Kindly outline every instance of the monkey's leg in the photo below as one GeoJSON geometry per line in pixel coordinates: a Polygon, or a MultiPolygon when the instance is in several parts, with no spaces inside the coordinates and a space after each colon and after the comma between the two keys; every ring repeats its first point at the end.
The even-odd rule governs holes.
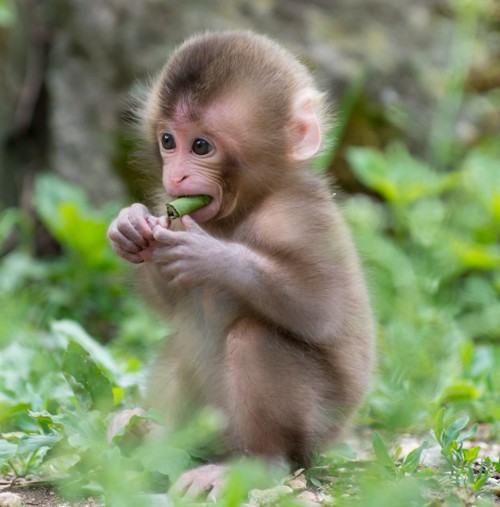
{"type": "Polygon", "coordinates": [[[331,380],[325,377],[325,368],[320,363],[316,354],[305,345],[284,336],[277,330],[272,329],[251,318],[243,318],[233,324],[227,336],[226,349],[227,384],[229,404],[228,409],[230,440],[239,451],[273,460],[285,459],[288,463],[307,463],[313,448],[331,432],[323,408],[325,404],[322,396],[331,380]]]}
{"type": "MultiPolygon", "coordinates": [[[[236,452],[263,457],[278,464],[294,462],[306,462],[318,436],[325,436],[328,431],[321,408],[324,403],[320,396],[321,386],[325,381],[318,372],[318,363],[314,355],[307,352],[307,348],[291,341],[253,319],[243,318],[234,323],[226,336],[226,344],[223,362],[225,391],[222,404],[227,417],[230,447],[236,452]]],[[[209,498],[216,498],[224,481],[224,465],[211,464],[196,468],[183,474],[171,490],[189,497],[197,496],[206,491],[210,491],[209,498]]]]}

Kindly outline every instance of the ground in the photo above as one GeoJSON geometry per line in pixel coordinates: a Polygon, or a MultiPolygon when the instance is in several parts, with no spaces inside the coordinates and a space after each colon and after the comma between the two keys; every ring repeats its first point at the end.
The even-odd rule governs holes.
{"type": "MultiPolygon", "coordinates": [[[[0,475],[0,507],[103,507],[104,503],[93,498],[89,498],[75,502],[64,501],[57,493],[55,488],[45,481],[35,477],[17,479],[13,482],[11,478],[0,475]]],[[[280,497],[292,494],[303,500],[305,506],[311,507],[323,505],[330,505],[334,501],[326,491],[329,483],[340,480],[341,476],[345,479],[346,473],[356,474],[356,468],[347,470],[340,467],[335,475],[321,477],[322,488],[311,487],[306,478],[303,469],[297,470],[282,484],[268,490],[254,490],[249,493],[248,507],[260,507],[274,505],[280,497]]],[[[465,447],[473,447],[478,445],[482,448],[478,459],[487,456],[497,460],[500,453],[500,443],[494,442],[476,441],[465,442],[465,447]]],[[[422,453],[421,466],[426,467],[436,467],[441,459],[440,447],[431,447],[422,453]]],[[[398,445],[401,449],[401,459],[420,444],[422,439],[409,435],[400,436],[398,445]]],[[[496,497],[495,504],[500,506],[500,472],[495,472],[488,481],[488,490],[496,497]]],[[[368,449],[362,445],[357,449],[361,472],[364,463],[371,459],[368,449]]],[[[154,501],[155,505],[171,505],[165,498],[164,502],[154,501]]],[[[464,505],[471,505],[468,498],[463,498],[464,505]]],[[[360,441],[353,441],[355,448],[360,441]]],[[[363,441],[369,442],[369,438],[363,438],[363,441]]],[[[483,432],[480,427],[479,435],[483,432]]]]}

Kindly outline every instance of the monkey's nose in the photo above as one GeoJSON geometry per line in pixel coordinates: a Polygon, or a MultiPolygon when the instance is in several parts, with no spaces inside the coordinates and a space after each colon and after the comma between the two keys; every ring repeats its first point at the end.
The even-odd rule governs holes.
{"type": "Polygon", "coordinates": [[[172,187],[176,188],[177,187],[188,178],[188,174],[182,174],[177,173],[170,176],[169,180],[172,187]]]}

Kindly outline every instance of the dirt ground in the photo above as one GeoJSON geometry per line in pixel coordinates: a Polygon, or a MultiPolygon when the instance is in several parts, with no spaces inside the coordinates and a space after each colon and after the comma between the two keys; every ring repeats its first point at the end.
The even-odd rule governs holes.
{"type": "MultiPolygon", "coordinates": [[[[13,483],[11,478],[0,475],[0,507],[104,507],[104,503],[94,498],[89,498],[74,502],[64,500],[50,484],[36,477],[28,478],[18,478],[13,483]]],[[[303,500],[309,505],[321,506],[329,498],[318,491],[312,491],[308,489],[305,477],[302,469],[297,471],[282,485],[266,490],[253,490],[249,496],[249,506],[273,505],[272,499],[288,493],[295,493],[299,499],[303,500]]],[[[481,440],[482,427],[478,432],[478,439],[473,442],[465,442],[466,447],[481,446],[480,459],[487,455],[495,462],[500,454],[500,443],[487,439],[481,440]]],[[[425,467],[435,467],[442,458],[438,446],[425,450],[420,463],[425,467]]],[[[495,498],[495,505],[500,505],[500,472],[494,472],[486,485],[495,498]]],[[[411,435],[401,437],[399,443],[402,457],[420,444],[420,440],[411,435]]],[[[161,506],[173,505],[166,495],[145,495],[146,504],[161,506]]],[[[363,450],[359,449],[359,458],[370,459],[370,451],[365,454],[363,450]]]]}
{"type": "MultiPolygon", "coordinates": [[[[102,507],[105,505],[92,498],[85,499],[77,502],[71,502],[63,500],[57,493],[53,487],[47,486],[42,486],[34,484],[30,486],[28,481],[26,482],[20,481],[17,486],[10,488],[0,489],[0,507],[94,507],[102,507]]],[[[6,480],[0,475],[0,485],[5,485],[6,480]]]]}

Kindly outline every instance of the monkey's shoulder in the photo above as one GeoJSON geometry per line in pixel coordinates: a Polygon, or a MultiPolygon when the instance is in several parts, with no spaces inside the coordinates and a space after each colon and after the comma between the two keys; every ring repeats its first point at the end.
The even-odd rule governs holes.
{"type": "Polygon", "coordinates": [[[258,207],[252,212],[239,232],[239,236],[254,239],[258,242],[270,244],[287,246],[300,244],[305,246],[309,242],[319,242],[331,232],[339,218],[339,211],[327,189],[319,187],[298,193],[296,189],[285,189],[270,196],[262,201],[258,207]]]}

